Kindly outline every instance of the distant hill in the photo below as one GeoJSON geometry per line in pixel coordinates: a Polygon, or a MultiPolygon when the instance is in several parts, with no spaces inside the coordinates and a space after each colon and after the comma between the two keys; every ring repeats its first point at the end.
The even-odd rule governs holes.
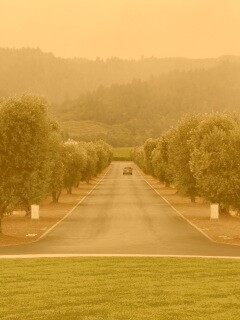
{"type": "Polygon", "coordinates": [[[66,138],[70,138],[79,141],[87,141],[87,142],[101,139],[107,141],[112,145],[117,147],[137,145],[143,141],[144,137],[140,135],[136,136],[133,136],[131,131],[127,129],[124,125],[109,125],[93,121],[84,120],[82,121],[59,121],[63,133],[66,138]]]}
{"type": "Polygon", "coordinates": [[[223,57],[216,59],[201,59],[167,58],[163,59],[153,58],[143,58],[139,60],[127,60],[115,58],[110,58],[105,61],[98,59],[94,61],[80,58],[72,59],[66,59],[58,58],[50,53],[45,53],[38,49],[25,48],[21,49],[14,49],[0,48],[0,97],[27,92],[45,96],[52,104],[58,104],[69,100],[75,99],[81,94],[94,91],[101,86],[108,87],[114,84],[127,84],[135,79],[146,80],[152,76],[156,76],[176,70],[184,70],[207,69],[217,65],[223,61],[229,60],[240,59],[237,57],[223,57]]]}
{"type": "Polygon", "coordinates": [[[156,137],[176,123],[179,118],[188,113],[222,110],[240,110],[240,57],[224,56],[215,59],[157,58],[144,58],[137,60],[127,60],[115,58],[111,58],[104,61],[99,59],[89,60],[80,58],[70,59],[59,58],[50,53],[45,53],[38,49],[25,48],[21,49],[14,49],[0,48],[0,98],[27,92],[44,96],[51,104],[50,112],[60,120],[64,131],[74,138],[88,141],[94,139],[101,138],[115,146],[130,146],[140,144],[148,137],[156,137]]]}
{"type": "MultiPolygon", "coordinates": [[[[71,121],[69,120],[81,121],[80,127],[84,121],[93,121],[106,128],[109,132],[105,135],[105,139],[114,146],[130,146],[142,143],[146,138],[159,136],[173,125],[184,115],[191,113],[202,113],[214,111],[240,112],[240,63],[239,59],[229,61],[224,61],[209,69],[200,69],[188,71],[176,71],[161,75],[157,77],[152,77],[146,81],[135,80],[131,83],[123,85],[112,85],[110,88],[102,87],[91,93],[81,95],[78,99],[63,103],[61,108],[55,111],[57,116],[61,121],[71,121]]],[[[72,131],[69,127],[69,133],[72,131]]]]}
{"type": "Polygon", "coordinates": [[[90,140],[101,139],[106,140],[109,130],[109,126],[104,124],[92,121],[63,121],[65,122],[60,122],[61,127],[64,133],[66,133],[70,137],[77,140],[92,141],[90,140]]]}

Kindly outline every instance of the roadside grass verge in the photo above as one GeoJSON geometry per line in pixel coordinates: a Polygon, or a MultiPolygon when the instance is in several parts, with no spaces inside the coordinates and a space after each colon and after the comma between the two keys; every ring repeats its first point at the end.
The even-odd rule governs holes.
{"type": "Polygon", "coordinates": [[[130,161],[131,159],[131,150],[134,148],[130,147],[122,147],[120,148],[113,148],[113,160],[118,161],[130,161]]]}
{"type": "Polygon", "coordinates": [[[184,258],[136,258],[49,258],[5,260],[0,260],[0,319],[26,319],[37,320],[46,319],[50,320],[99,319],[149,319],[180,320],[211,319],[215,320],[229,319],[234,320],[240,318],[240,275],[239,271],[240,262],[235,260],[184,258]]]}

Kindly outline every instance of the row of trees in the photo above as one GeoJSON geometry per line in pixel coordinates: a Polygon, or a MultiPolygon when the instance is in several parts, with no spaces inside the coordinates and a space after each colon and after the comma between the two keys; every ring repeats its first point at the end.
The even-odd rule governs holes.
{"type": "Polygon", "coordinates": [[[227,211],[231,208],[238,211],[240,210],[240,116],[223,113],[213,113],[211,114],[197,115],[187,117],[180,121],[177,126],[168,131],[158,139],[148,139],[143,146],[134,149],[133,154],[133,159],[146,173],[154,176],[167,185],[174,184],[179,194],[190,197],[193,203],[197,196],[201,196],[207,201],[214,203],[219,203],[222,210],[227,211]]]}
{"type": "Polygon", "coordinates": [[[29,211],[31,204],[38,203],[48,195],[52,194],[53,201],[58,201],[63,188],[67,189],[70,194],[73,186],[78,186],[81,180],[87,182],[109,165],[112,155],[111,147],[103,141],[91,142],[87,143],[83,142],[76,142],[72,140],[64,141],[59,125],[48,115],[46,103],[40,98],[28,95],[24,95],[20,98],[14,98],[2,101],[0,104],[0,222],[5,212],[10,212],[15,208],[19,206],[29,211]]]}

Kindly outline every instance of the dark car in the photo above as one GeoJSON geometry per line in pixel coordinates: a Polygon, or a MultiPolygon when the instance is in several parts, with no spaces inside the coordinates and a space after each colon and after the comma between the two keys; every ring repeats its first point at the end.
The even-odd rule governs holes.
{"type": "Polygon", "coordinates": [[[131,167],[125,167],[123,170],[123,175],[127,175],[125,174],[129,175],[132,175],[133,168],[131,167]]]}

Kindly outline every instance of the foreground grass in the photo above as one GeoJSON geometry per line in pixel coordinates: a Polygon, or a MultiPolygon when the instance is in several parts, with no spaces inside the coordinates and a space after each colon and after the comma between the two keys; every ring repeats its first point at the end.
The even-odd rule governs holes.
{"type": "Polygon", "coordinates": [[[131,160],[131,150],[134,148],[130,147],[121,147],[119,148],[113,148],[113,159],[116,160],[122,160],[120,159],[127,160],[131,160]]]}
{"type": "Polygon", "coordinates": [[[47,319],[92,319],[163,319],[167,320],[206,319],[240,319],[240,275],[239,271],[240,262],[233,260],[181,259],[168,258],[58,258],[54,259],[0,260],[0,319],[30,319],[34,320],[47,319]]]}

